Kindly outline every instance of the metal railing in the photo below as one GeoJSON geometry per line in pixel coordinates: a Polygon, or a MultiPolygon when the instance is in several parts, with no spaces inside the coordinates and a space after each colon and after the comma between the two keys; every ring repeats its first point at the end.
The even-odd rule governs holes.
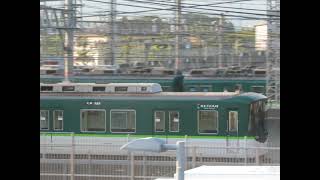
{"type": "MultiPolygon", "coordinates": [[[[176,158],[175,151],[170,151],[162,153],[139,152],[131,153],[124,151],[120,151],[120,147],[134,138],[129,137],[125,138],[115,138],[96,137],[76,136],[72,133],[66,133],[62,134],[56,133],[40,133],[40,176],[42,180],[51,179],[63,180],[68,179],[72,180],[89,179],[105,179],[116,180],[121,179],[126,180],[141,179],[149,180],[161,177],[173,177],[175,172],[176,158]]],[[[237,165],[241,166],[246,165],[280,165],[280,147],[262,147],[226,146],[219,146],[219,147],[202,144],[195,144],[189,143],[186,137],[186,170],[204,165],[237,165]]]]}

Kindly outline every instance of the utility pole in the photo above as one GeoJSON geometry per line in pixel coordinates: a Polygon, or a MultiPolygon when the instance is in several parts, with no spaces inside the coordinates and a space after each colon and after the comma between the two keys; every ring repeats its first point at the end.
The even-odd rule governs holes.
{"type": "Polygon", "coordinates": [[[207,62],[208,52],[208,46],[206,41],[204,39],[204,61],[207,62]]]}
{"type": "Polygon", "coordinates": [[[235,56],[238,60],[238,66],[241,67],[241,64],[239,56],[239,39],[236,39],[235,42],[235,48],[234,46],[235,52],[235,56]]]}
{"type": "Polygon", "coordinates": [[[74,34],[75,24],[75,18],[74,14],[75,10],[74,7],[73,0],[65,0],[65,18],[67,21],[67,23],[65,29],[65,35],[64,54],[64,79],[65,77],[64,81],[68,82],[69,80],[69,75],[73,74],[73,49],[74,34]]]}
{"type": "Polygon", "coordinates": [[[274,19],[275,17],[271,15],[275,15],[279,17],[280,17],[280,0],[267,0],[268,19],[267,28],[267,54],[266,52],[267,58],[266,66],[267,72],[267,78],[266,93],[270,100],[273,100],[277,102],[280,102],[280,19],[274,19]]]}
{"type": "Polygon", "coordinates": [[[218,64],[219,68],[223,67],[222,61],[223,59],[223,50],[222,35],[222,31],[223,19],[223,15],[222,13],[220,19],[219,17],[218,30],[218,46],[219,44],[218,51],[219,49],[218,54],[218,64]]]}
{"type": "Polygon", "coordinates": [[[77,22],[77,25],[81,27],[79,28],[83,28],[83,5],[84,5],[82,0],[79,0],[79,7],[80,9],[78,13],[79,13],[80,18],[76,20],[81,21],[81,23],[77,22]]]}
{"type": "Polygon", "coordinates": [[[176,0],[176,7],[177,5],[175,20],[176,23],[175,28],[176,35],[175,50],[175,70],[177,71],[181,69],[181,64],[180,49],[180,45],[182,42],[180,34],[181,15],[181,0],[176,0]]]}
{"type": "Polygon", "coordinates": [[[249,61],[249,63],[248,63],[251,67],[253,64],[252,51],[250,48],[248,51],[249,61]]]}
{"type": "MultiPolygon", "coordinates": [[[[115,29],[116,13],[116,0],[109,0],[111,1],[110,6],[110,25],[109,29],[110,31],[109,35],[110,39],[110,51],[111,49],[110,55],[111,61],[111,65],[115,65],[116,64],[115,59],[115,39],[116,41],[115,33],[115,29]]],[[[107,58],[105,62],[106,65],[107,63],[107,58]]]]}
{"type": "Polygon", "coordinates": [[[230,54],[231,62],[232,67],[235,63],[234,62],[234,58],[235,54],[234,49],[231,49],[231,54],[230,52],[231,56],[230,54]]]}

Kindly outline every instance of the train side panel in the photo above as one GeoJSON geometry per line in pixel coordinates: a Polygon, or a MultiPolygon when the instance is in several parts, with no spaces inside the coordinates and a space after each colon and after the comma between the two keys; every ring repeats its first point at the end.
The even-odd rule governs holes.
{"type": "MultiPolygon", "coordinates": [[[[106,127],[106,131],[98,133],[116,134],[110,131],[110,110],[135,110],[135,116],[136,128],[134,134],[155,135],[182,135],[197,136],[201,135],[210,136],[224,136],[229,134],[227,132],[229,116],[228,110],[238,111],[238,131],[237,135],[241,136],[245,136],[248,128],[248,105],[242,104],[210,100],[173,100],[169,101],[159,100],[110,100],[88,99],[63,99],[47,100],[43,99],[41,102],[40,110],[49,110],[49,131],[54,131],[53,126],[53,110],[63,110],[63,130],[61,131],[70,132],[81,133],[80,112],[81,110],[92,109],[101,110],[105,111],[106,127]],[[199,134],[198,129],[198,110],[218,111],[218,134],[199,134]],[[155,112],[157,111],[164,112],[165,120],[165,128],[164,132],[155,132],[155,112]],[[176,115],[178,114],[177,121],[178,125],[178,132],[174,132],[170,131],[169,113],[176,115]]],[[[129,134],[125,132],[119,134],[129,134]]]]}

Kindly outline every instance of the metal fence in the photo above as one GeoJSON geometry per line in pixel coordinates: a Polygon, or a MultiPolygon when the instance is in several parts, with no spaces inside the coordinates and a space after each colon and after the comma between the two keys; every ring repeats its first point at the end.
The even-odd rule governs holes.
{"type": "MultiPolygon", "coordinates": [[[[121,151],[119,147],[133,139],[128,136],[127,138],[112,138],[98,137],[76,136],[72,133],[66,133],[62,134],[56,133],[40,133],[40,177],[44,180],[80,180],[84,179],[95,180],[105,179],[112,180],[149,180],[161,177],[173,177],[175,172],[176,158],[175,150],[161,153],[139,152],[132,153],[125,151],[121,151]]],[[[227,146],[215,147],[207,145],[189,143],[186,138],[186,169],[194,168],[203,165],[280,165],[280,147],[259,147],[227,146]]]]}

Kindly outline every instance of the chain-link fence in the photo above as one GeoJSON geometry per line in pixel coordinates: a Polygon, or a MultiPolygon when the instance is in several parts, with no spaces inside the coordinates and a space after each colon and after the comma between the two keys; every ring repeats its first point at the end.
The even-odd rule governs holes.
{"type": "MultiPolygon", "coordinates": [[[[134,138],[128,137],[124,138],[116,137],[98,137],[74,135],[73,133],[41,133],[40,136],[41,141],[40,146],[40,175],[43,180],[51,179],[58,180],[77,180],[86,179],[94,180],[103,179],[118,180],[122,179],[133,180],[149,180],[161,177],[173,177],[175,172],[176,158],[176,151],[169,151],[161,153],[139,152],[132,153],[125,151],[121,151],[120,147],[134,138]]],[[[186,169],[190,169],[204,165],[264,165],[280,165],[280,147],[254,147],[232,144],[228,146],[219,146],[207,145],[204,143],[194,143],[190,140],[186,138],[186,169]]],[[[171,139],[167,142],[171,143],[175,140],[171,139]]]]}

